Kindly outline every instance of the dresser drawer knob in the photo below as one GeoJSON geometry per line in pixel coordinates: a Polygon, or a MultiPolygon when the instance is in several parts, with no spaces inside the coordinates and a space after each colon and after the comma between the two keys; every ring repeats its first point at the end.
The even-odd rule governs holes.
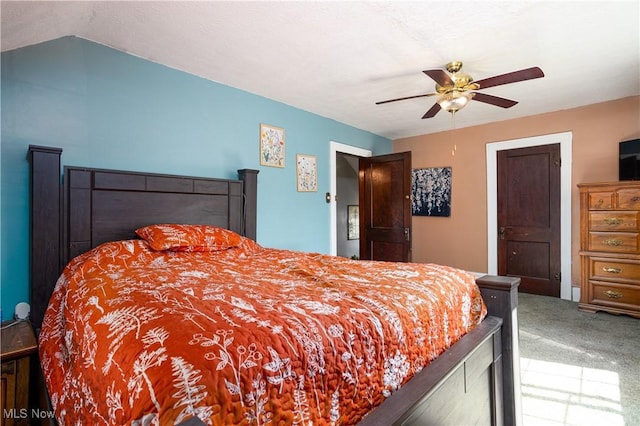
{"type": "Polygon", "coordinates": [[[602,220],[608,225],[617,225],[622,223],[622,219],[618,218],[606,218],[602,220]]]}
{"type": "Polygon", "coordinates": [[[603,241],[604,244],[610,246],[619,246],[623,245],[623,241],[619,239],[607,239],[603,241]]]}
{"type": "Polygon", "coordinates": [[[604,293],[607,297],[614,299],[620,298],[623,296],[622,293],[610,290],[604,291],[604,293]]]}
{"type": "Polygon", "coordinates": [[[640,196],[635,196],[631,198],[631,201],[635,203],[636,202],[640,201],[640,196]]]}
{"type": "Polygon", "coordinates": [[[609,273],[618,274],[622,272],[622,268],[608,267],[603,267],[603,271],[609,273]]]}

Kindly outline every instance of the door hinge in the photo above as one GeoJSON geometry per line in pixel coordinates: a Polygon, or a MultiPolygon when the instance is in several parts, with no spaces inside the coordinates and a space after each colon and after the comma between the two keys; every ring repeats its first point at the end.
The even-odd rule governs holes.
{"type": "Polygon", "coordinates": [[[554,165],[558,167],[561,167],[561,158],[559,158],[554,161],[554,165]]]}
{"type": "Polygon", "coordinates": [[[410,228],[406,227],[408,228],[404,228],[404,233],[406,241],[410,241],[410,228]]]}
{"type": "Polygon", "coordinates": [[[555,274],[554,275],[555,280],[560,281],[561,281],[561,272],[558,272],[555,274]]]}

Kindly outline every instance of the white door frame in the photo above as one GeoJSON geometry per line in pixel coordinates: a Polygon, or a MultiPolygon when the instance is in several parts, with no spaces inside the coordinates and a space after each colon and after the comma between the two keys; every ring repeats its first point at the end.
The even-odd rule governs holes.
{"type": "Polygon", "coordinates": [[[337,255],[337,204],[336,200],[337,186],[337,178],[336,174],[337,170],[336,159],[336,154],[339,152],[364,157],[368,157],[372,156],[372,151],[344,144],[338,142],[330,141],[329,147],[330,151],[329,155],[330,163],[330,251],[329,255],[337,255]]]}
{"type": "MultiPolygon", "coordinates": [[[[572,132],[560,133],[496,142],[486,144],[487,181],[487,227],[488,249],[488,274],[497,275],[497,241],[498,237],[497,228],[497,151],[559,143],[561,159],[561,200],[560,204],[561,214],[560,246],[561,256],[561,281],[560,298],[572,301],[571,266],[571,208],[572,132]]],[[[574,295],[573,300],[577,300],[574,295]]]]}

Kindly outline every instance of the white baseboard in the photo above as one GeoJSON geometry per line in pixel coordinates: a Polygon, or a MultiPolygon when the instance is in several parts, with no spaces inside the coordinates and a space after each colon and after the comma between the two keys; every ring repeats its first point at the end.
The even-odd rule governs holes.
{"type": "Polygon", "coordinates": [[[580,300],[580,287],[572,287],[572,301],[579,302],[580,300]]]}

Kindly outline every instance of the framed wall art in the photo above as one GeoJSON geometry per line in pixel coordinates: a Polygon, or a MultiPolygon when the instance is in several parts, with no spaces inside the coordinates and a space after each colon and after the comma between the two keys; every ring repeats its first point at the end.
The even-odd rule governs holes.
{"type": "Polygon", "coordinates": [[[451,178],[452,174],[451,167],[443,167],[439,168],[428,168],[414,169],[412,172],[412,214],[415,216],[434,216],[449,217],[451,214],[451,178]]]}
{"type": "Polygon", "coordinates": [[[265,124],[260,124],[260,165],[285,168],[285,129],[265,124]]]}
{"type": "Polygon", "coordinates": [[[359,239],[359,205],[348,205],[348,213],[347,220],[348,218],[347,240],[355,240],[359,239]]]}
{"type": "Polygon", "coordinates": [[[297,190],[301,192],[312,192],[317,191],[317,170],[316,157],[311,155],[297,154],[296,159],[297,190]]]}

